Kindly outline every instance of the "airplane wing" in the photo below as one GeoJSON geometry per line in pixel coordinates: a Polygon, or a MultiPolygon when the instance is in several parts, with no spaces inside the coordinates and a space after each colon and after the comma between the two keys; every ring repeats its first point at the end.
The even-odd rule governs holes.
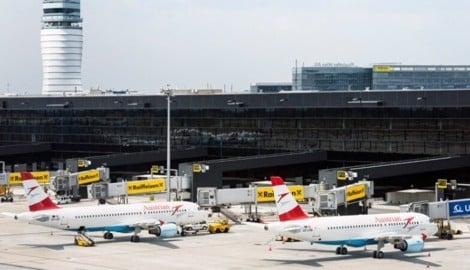
{"type": "Polygon", "coordinates": [[[283,226],[279,226],[280,223],[276,222],[270,223],[265,223],[245,222],[240,223],[252,227],[262,229],[266,230],[264,231],[269,231],[278,233],[282,234],[284,233],[295,234],[301,232],[303,228],[302,226],[295,225],[283,226]]]}
{"type": "Polygon", "coordinates": [[[250,226],[251,227],[260,229],[264,229],[266,225],[267,224],[262,223],[250,222],[241,222],[241,224],[250,226]]]}
{"type": "Polygon", "coordinates": [[[377,241],[391,242],[391,243],[395,242],[399,240],[409,239],[413,237],[412,235],[401,234],[397,234],[392,232],[386,232],[388,233],[383,233],[370,237],[371,238],[377,241]]]}
{"type": "Polygon", "coordinates": [[[4,216],[9,217],[16,219],[23,220],[32,221],[45,222],[49,220],[51,218],[47,215],[41,214],[31,215],[31,213],[29,212],[17,213],[5,212],[0,213],[0,214],[4,216]]]}
{"type": "Polygon", "coordinates": [[[0,212],[1,215],[9,217],[15,217],[16,213],[6,212],[2,212],[1,214],[0,212]]]}
{"type": "Polygon", "coordinates": [[[300,226],[291,226],[286,228],[285,227],[284,232],[285,232],[293,234],[298,233],[302,231],[302,227],[300,226]]]}
{"type": "Polygon", "coordinates": [[[148,219],[144,220],[141,220],[132,224],[128,225],[135,228],[140,228],[145,230],[147,229],[156,227],[156,226],[164,224],[165,222],[160,220],[154,219],[148,219]]]}

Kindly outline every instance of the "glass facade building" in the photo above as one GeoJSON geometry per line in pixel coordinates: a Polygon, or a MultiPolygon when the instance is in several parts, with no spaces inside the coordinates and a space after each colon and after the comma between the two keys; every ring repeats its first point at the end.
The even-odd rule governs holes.
{"type": "Polygon", "coordinates": [[[250,86],[250,92],[253,93],[274,93],[282,91],[287,91],[292,90],[292,84],[290,83],[255,83],[250,86]]]}
{"type": "MultiPolygon", "coordinates": [[[[279,152],[319,150],[358,152],[376,152],[436,155],[461,155],[470,154],[470,90],[452,90],[434,91],[419,90],[415,91],[343,91],[308,93],[197,95],[174,96],[171,108],[171,149],[186,149],[199,146],[208,148],[211,156],[217,158],[279,152]]],[[[63,157],[166,149],[166,100],[164,96],[129,96],[68,97],[0,97],[0,146],[42,143],[49,143],[57,146],[56,155],[63,157]]]]}
{"type": "Polygon", "coordinates": [[[293,90],[325,90],[329,91],[354,90],[361,90],[370,89],[372,85],[372,68],[365,68],[350,66],[319,66],[317,67],[299,67],[293,68],[292,80],[293,90]]]}
{"type": "Polygon", "coordinates": [[[393,90],[422,89],[470,89],[470,66],[456,65],[375,65],[371,68],[366,68],[350,66],[341,66],[329,65],[323,66],[299,67],[293,68],[292,79],[292,90],[308,90],[331,91],[358,90],[393,90]]]}
{"type": "Polygon", "coordinates": [[[470,89],[470,66],[431,65],[376,65],[373,67],[372,80],[373,84],[372,89],[383,90],[387,90],[394,89],[398,90],[415,89],[470,89]]]}

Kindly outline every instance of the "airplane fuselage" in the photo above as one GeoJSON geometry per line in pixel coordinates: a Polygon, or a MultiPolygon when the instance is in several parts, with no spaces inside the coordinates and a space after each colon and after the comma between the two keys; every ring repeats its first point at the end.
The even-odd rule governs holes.
{"type": "Polygon", "coordinates": [[[15,218],[35,224],[64,230],[75,231],[81,230],[94,231],[134,232],[134,228],[133,224],[145,225],[147,220],[150,228],[157,221],[164,223],[173,223],[180,225],[205,221],[206,217],[196,204],[187,202],[170,202],[168,203],[130,204],[122,205],[105,205],[82,207],[71,207],[20,213],[15,218]]]}
{"type": "Polygon", "coordinates": [[[392,244],[394,248],[406,252],[418,252],[424,250],[424,240],[437,232],[437,225],[431,222],[428,216],[418,213],[394,213],[370,215],[335,216],[326,217],[310,218],[296,201],[280,176],[270,176],[280,222],[265,224],[264,229],[281,235],[308,242],[331,245],[337,245],[336,254],[346,255],[348,251],[345,246],[359,247],[371,244],[377,244],[377,249],[372,253],[373,257],[380,259],[384,257],[382,249],[386,243],[392,244]]]}
{"type": "Polygon", "coordinates": [[[430,222],[429,217],[416,213],[396,213],[392,214],[363,215],[349,216],[343,216],[323,217],[289,221],[271,223],[265,226],[265,230],[273,231],[292,238],[313,243],[336,245],[346,245],[356,247],[377,243],[377,240],[371,236],[404,235],[412,236],[433,235],[436,231],[436,225],[430,222]]]}

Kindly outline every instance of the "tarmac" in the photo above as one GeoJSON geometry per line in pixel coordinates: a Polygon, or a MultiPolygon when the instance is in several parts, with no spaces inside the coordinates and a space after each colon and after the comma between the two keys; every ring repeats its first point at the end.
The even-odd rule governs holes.
{"type": "MultiPolygon", "coordinates": [[[[387,244],[383,249],[386,258],[378,259],[372,258],[372,251],[377,247],[373,245],[363,248],[349,248],[348,255],[335,255],[336,246],[312,245],[306,242],[290,242],[274,241],[275,236],[264,230],[245,225],[233,225],[228,233],[212,234],[201,232],[180,237],[161,239],[142,231],[140,243],[130,243],[130,234],[115,233],[114,240],[105,240],[102,233],[91,233],[97,244],[92,247],[81,247],[74,244],[74,233],[61,231],[35,225],[17,222],[10,217],[0,216],[0,269],[85,269],[89,270],[100,269],[255,269],[340,269],[344,268],[351,269],[470,269],[470,233],[466,229],[462,235],[456,235],[453,240],[443,240],[433,236],[426,240],[424,251],[416,253],[404,253],[387,244]]],[[[27,210],[25,199],[17,199],[12,203],[0,203],[0,212],[21,212],[27,210]]],[[[259,210],[272,214],[272,206],[260,206],[259,210]]],[[[232,206],[233,211],[242,211],[240,206],[232,206]]],[[[395,210],[386,208],[373,211],[393,211],[395,210]]],[[[97,202],[82,202],[78,204],[93,204],[97,202]]],[[[468,228],[468,223],[463,222],[463,228],[468,228]]],[[[76,204],[63,206],[73,208],[76,204]]]]}

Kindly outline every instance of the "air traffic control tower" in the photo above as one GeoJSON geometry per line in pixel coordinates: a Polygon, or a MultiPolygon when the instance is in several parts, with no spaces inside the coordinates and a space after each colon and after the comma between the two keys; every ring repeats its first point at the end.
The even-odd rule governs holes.
{"type": "Polygon", "coordinates": [[[73,95],[82,93],[81,61],[82,57],[82,42],[83,38],[82,31],[82,20],[80,17],[80,0],[43,0],[43,11],[41,35],[41,46],[43,70],[43,80],[42,95],[73,95]]]}

